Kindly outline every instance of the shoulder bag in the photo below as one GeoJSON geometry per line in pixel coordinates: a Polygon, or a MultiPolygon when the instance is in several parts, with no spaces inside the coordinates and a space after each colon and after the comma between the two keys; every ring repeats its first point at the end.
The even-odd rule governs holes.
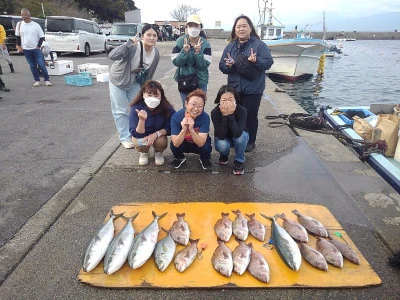
{"type": "Polygon", "coordinates": [[[141,41],[139,41],[140,45],[141,52],[140,53],[140,61],[138,70],[136,76],[136,82],[140,84],[140,86],[144,86],[143,85],[146,80],[147,75],[148,73],[148,69],[145,69],[143,63],[143,45],[141,41]]]}
{"type": "Polygon", "coordinates": [[[236,56],[235,61],[235,63],[237,67],[237,70],[239,74],[247,79],[252,80],[256,79],[260,74],[260,70],[259,70],[249,61],[247,56],[241,53],[240,53],[236,56]]]}

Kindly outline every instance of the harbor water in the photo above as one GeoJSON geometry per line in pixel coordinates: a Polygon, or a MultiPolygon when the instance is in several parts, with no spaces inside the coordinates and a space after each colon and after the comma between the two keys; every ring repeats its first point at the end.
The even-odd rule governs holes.
{"type": "Polygon", "coordinates": [[[287,93],[309,113],[314,113],[319,110],[319,107],[329,105],[332,107],[369,105],[375,103],[392,103],[396,104],[400,103],[400,40],[359,40],[342,42],[334,41],[328,41],[332,44],[335,44],[338,48],[342,45],[343,54],[337,54],[333,57],[325,57],[325,73],[321,79],[316,74],[310,79],[305,81],[290,83],[277,82],[275,83],[287,93]]]}

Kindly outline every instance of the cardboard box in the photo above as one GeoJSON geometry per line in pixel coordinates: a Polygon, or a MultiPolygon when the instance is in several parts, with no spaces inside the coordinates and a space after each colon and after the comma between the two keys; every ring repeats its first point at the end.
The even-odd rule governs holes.
{"type": "Polygon", "coordinates": [[[50,65],[46,66],[49,75],[62,75],[73,72],[74,70],[74,68],[73,61],[65,60],[57,60],[59,61],[55,61],[54,64],[48,63],[50,65]]]}

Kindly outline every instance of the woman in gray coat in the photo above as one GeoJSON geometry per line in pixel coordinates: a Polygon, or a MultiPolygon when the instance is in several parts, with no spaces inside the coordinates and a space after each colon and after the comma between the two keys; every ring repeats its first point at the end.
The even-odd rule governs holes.
{"type": "Polygon", "coordinates": [[[112,60],[117,60],[110,68],[109,77],[109,86],[111,102],[111,108],[115,123],[119,134],[119,138],[123,146],[128,149],[134,147],[129,129],[129,105],[139,92],[141,88],[142,83],[147,80],[152,79],[159,61],[159,53],[155,46],[157,39],[157,33],[155,25],[145,25],[142,30],[142,35],[140,39],[137,38],[137,35],[110,52],[108,57],[112,60]],[[137,76],[140,70],[141,49],[143,49],[143,66],[146,71],[143,82],[137,82],[137,76]]]}

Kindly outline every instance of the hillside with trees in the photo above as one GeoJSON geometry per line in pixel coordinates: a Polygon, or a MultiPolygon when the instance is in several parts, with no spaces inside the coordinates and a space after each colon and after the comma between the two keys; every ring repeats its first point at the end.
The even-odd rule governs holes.
{"type": "Polygon", "coordinates": [[[44,18],[43,11],[45,15],[65,15],[89,19],[96,18],[100,21],[105,21],[112,22],[118,20],[124,20],[124,12],[135,9],[135,2],[131,0],[0,0],[0,14],[19,15],[22,8],[26,8],[29,9],[33,17],[44,18]]]}

